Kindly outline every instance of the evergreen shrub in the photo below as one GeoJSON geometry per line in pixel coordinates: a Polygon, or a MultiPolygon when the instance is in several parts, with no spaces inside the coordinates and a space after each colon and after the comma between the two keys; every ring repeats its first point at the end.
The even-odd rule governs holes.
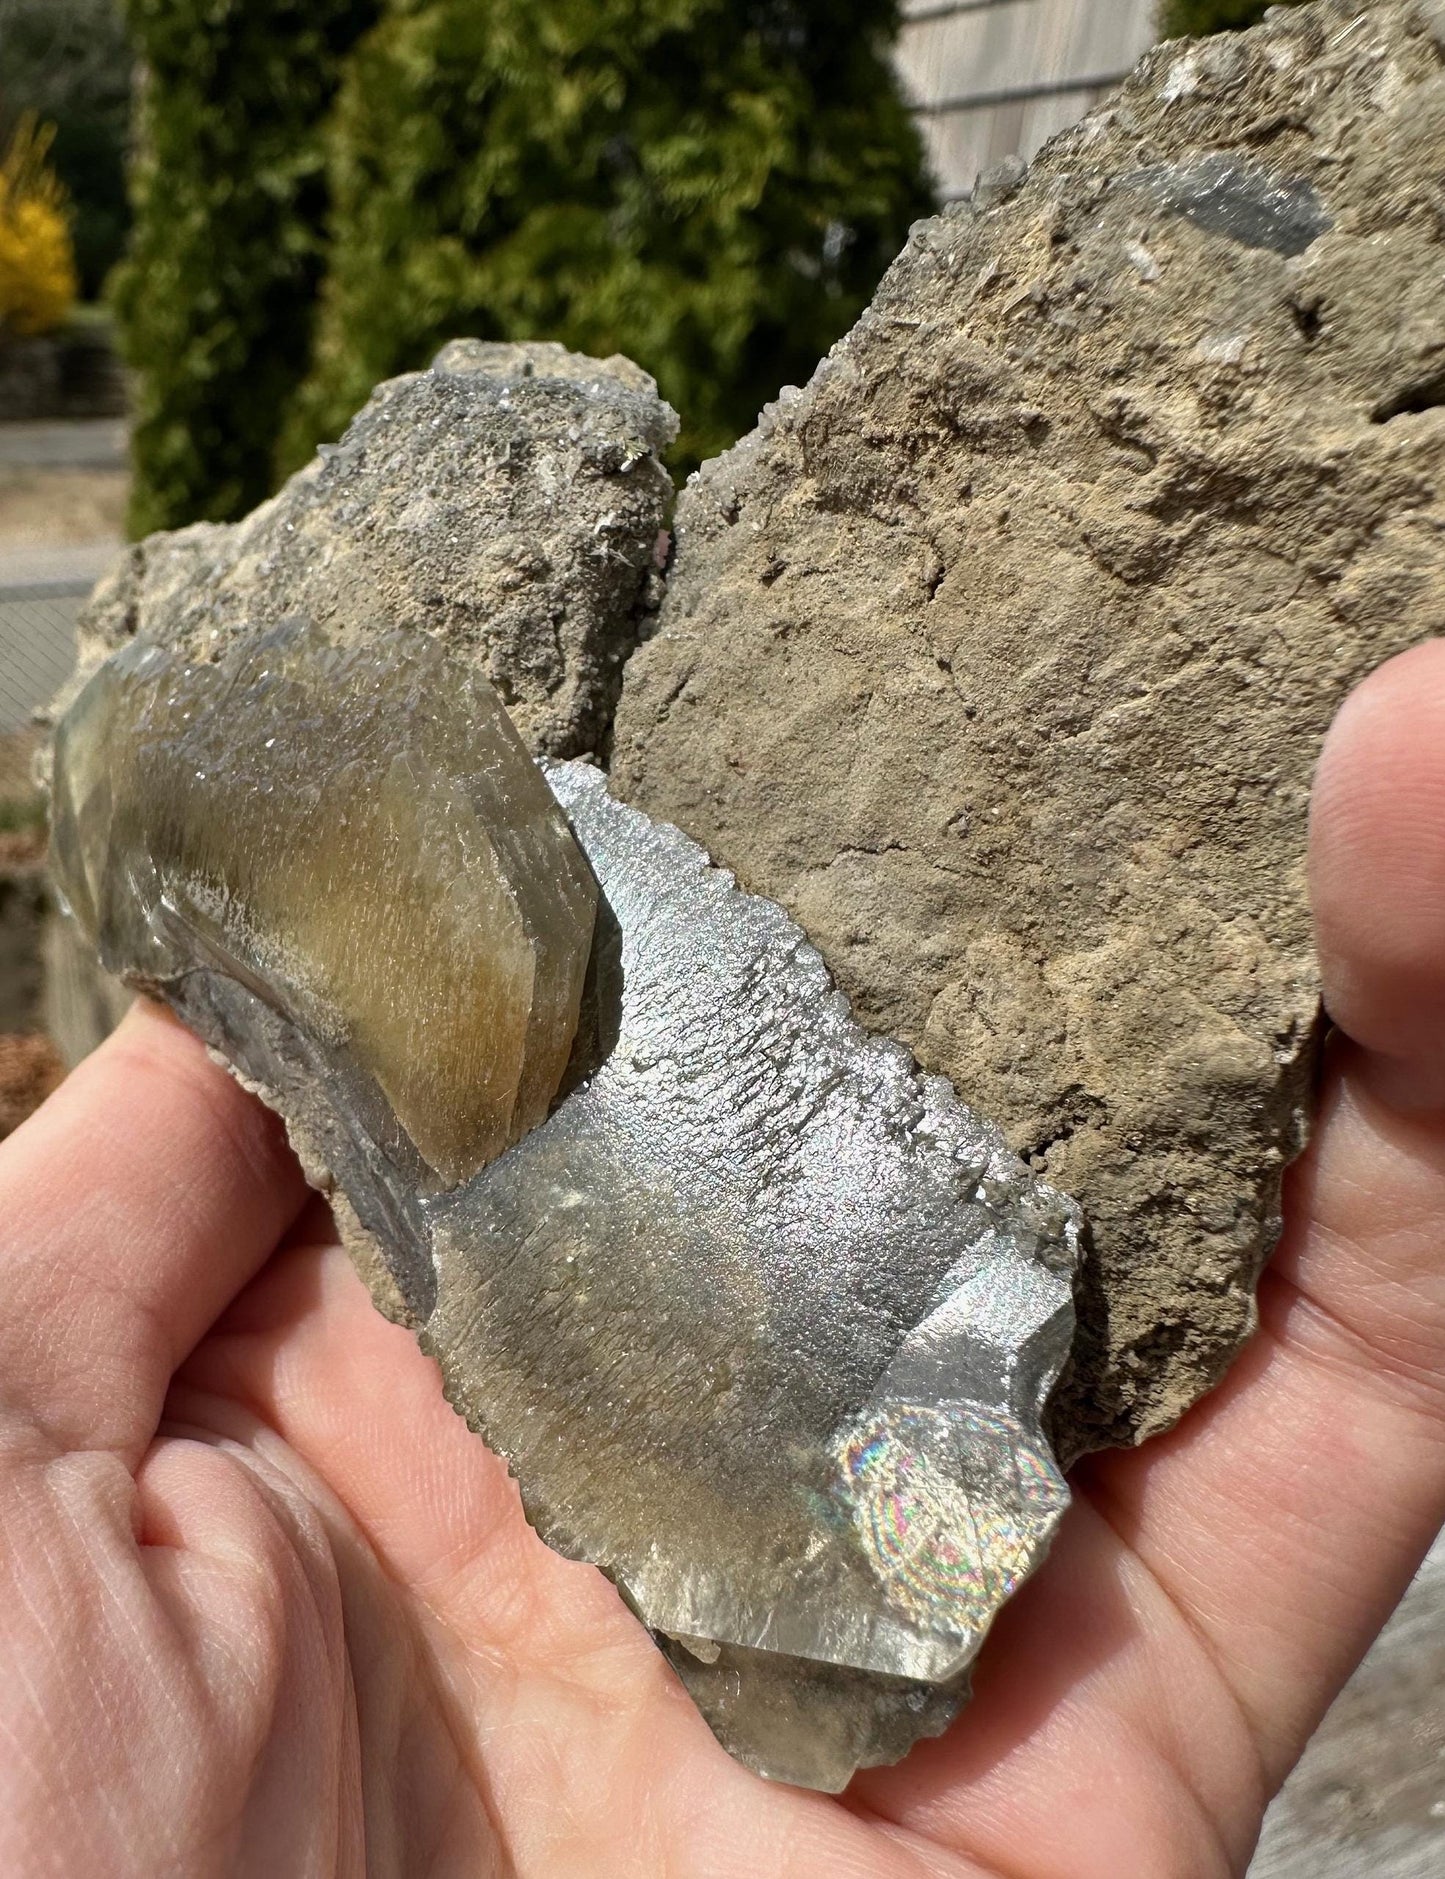
{"type": "Polygon", "coordinates": [[[1272,4],[1300,4],[1303,0],[1161,0],[1157,21],[1160,38],[1198,37],[1250,27],[1261,21],[1272,4]]]}
{"type": "Polygon", "coordinates": [[[139,398],[133,447],[135,482],[130,523],[135,533],[242,515],[269,494],[275,482],[278,428],[310,359],[313,312],[323,271],[327,197],[322,129],[350,47],[376,16],[375,0],[127,0],[128,29],[144,68],[131,184],[136,226],[114,292],[124,353],[138,376],[139,398]]]}
{"type": "Polygon", "coordinates": [[[890,64],[896,0],[389,0],[382,20],[351,55],[331,130],[332,239],[314,369],[291,428],[286,455],[292,465],[342,428],[378,379],[423,364],[447,338],[552,339],[601,357],[622,350],[652,372],[684,421],[677,460],[686,465],[731,443],[786,382],[801,382],[859,315],[915,219],[933,207],[919,140],[890,64]]]}

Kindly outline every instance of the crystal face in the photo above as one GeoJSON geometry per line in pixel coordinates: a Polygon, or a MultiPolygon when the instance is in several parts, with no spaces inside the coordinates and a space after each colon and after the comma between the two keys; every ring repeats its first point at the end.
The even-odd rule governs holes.
{"type": "Polygon", "coordinates": [[[112,966],[159,992],[284,1113],[309,1166],[327,1170],[386,1269],[385,1287],[440,1359],[452,1402],[513,1468],[530,1519],[551,1546],[602,1567],[653,1634],[725,1746],[765,1774],[830,1790],[948,1723],[992,1616],[1042,1554],[1067,1498],[1039,1419],[1071,1340],[1077,1212],[1011,1157],[1000,1136],[895,1045],[862,1032],[805,936],[776,905],[745,894],[689,839],[612,799],[601,773],[578,763],[537,771],[438,647],[414,635],[344,654],[295,625],[209,667],[182,667],[138,646],[103,668],[64,724],[56,748],[57,855],[66,896],[112,966]]]}
{"type": "Polygon", "coordinates": [[[596,884],[492,688],[419,635],[349,651],[332,648],[302,622],[286,623],[209,666],[137,644],[104,665],[58,732],[55,849],[61,887],[110,968],[160,982],[206,958],[232,960],[315,1038],[344,1048],[382,1096],[423,1160],[447,1183],[464,1179],[546,1115],[572,1048],[597,903],[596,884]]]}

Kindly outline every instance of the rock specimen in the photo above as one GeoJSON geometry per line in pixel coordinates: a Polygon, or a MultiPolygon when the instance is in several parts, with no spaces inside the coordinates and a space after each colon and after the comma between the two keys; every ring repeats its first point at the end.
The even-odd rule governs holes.
{"type": "Polygon", "coordinates": [[[1075,1371],[1057,1410],[1069,1452],[1161,1430],[1219,1377],[1252,1323],[1254,1281],[1277,1235],[1281,1171],[1305,1132],[1318,996],[1304,878],[1307,787],[1326,726],[1348,688],[1387,655],[1445,626],[1445,13],[1421,0],[1339,1],[1277,13],[1251,34],[1157,48],[1118,95],[1035,161],[985,180],[974,203],[919,226],[867,315],[814,377],[687,490],[659,632],[630,663],[615,737],[614,786],[627,800],[688,830],[751,889],[782,901],[816,941],[865,1024],[904,1040],[1085,1210],[1092,1232],[1075,1371]]]}
{"type": "Polygon", "coordinates": [[[544,782],[483,679],[426,634],[381,634],[359,649],[298,620],[232,642],[214,663],[135,641],[98,670],[59,727],[54,766],[54,856],[60,888],[109,968],[160,994],[283,1114],[315,1181],[336,1188],[345,1233],[381,1303],[416,1326],[441,1363],[452,1401],[516,1471],[530,1518],[551,1545],[601,1566],[660,1641],[726,1746],[767,1774],[829,1789],[947,1723],[990,1619],[1045,1547],[1067,1497],[1039,1420],[1071,1342],[1078,1217],[937,1079],[921,1078],[905,1050],[860,1031],[806,939],[776,905],[742,895],[687,838],[614,801],[599,770],[565,763],[544,782]]]}
{"type": "Polygon", "coordinates": [[[214,658],[235,635],[305,612],[337,643],[363,643],[377,631],[422,627],[462,652],[490,677],[533,751],[561,758],[599,750],[610,727],[624,661],[657,599],[659,545],[674,491],[659,456],[676,434],[677,420],[641,369],[620,358],[598,363],[551,345],[492,345],[462,340],[444,349],[433,369],[382,384],[342,439],[244,522],[153,536],[132,549],[82,614],[80,682],[111,651],[138,635],[198,658],[214,658]]]}

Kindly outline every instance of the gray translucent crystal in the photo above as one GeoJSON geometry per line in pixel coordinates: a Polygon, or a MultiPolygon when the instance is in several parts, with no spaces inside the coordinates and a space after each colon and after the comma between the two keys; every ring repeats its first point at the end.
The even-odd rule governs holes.
{"type": "Polygon", "coordinates": [[[66,897],[112,967],[157,991],[283,1113],[312,1172],[326,1170],[375,1295],[415,1325],[440,1361],[451,1401],[513,1468],[530,1520],[555,1549],[600,1566],[655,1636],[725,1746],[765,1774],[830,1790],[948,1723],[991,1618],[1044,1551],[1067,1497],[1039,1420],[1070,1343],[1078,1224],[1073,1206],[1034,1178],[941,1079],[922,1077],[903,1048],[862,1032],[803,934],[775,904],[744,894],[691,840],[612,799],[601,773],[575,762],[540,771],[497,729],[475,676],[461,680],[438,645],[412,635],[343,655],[298,623],[199,667],[139,645],[103,667],[62,725],[56,752],[56,853],[66,897]],[[529,1082],[515,1021],[504,1088],[530,1087],[524,1128],[481,1130],[463,1062],[488,1085],[485,1011],[471,988],[515,942],[518,911],[536,957],[547,1073],[529,1082]],[[398,947],[412,901],[446,908],[447,945],[398,947]],[[382,1063],[368,1029],[383,988],[390,1004],[382,1063]],[[473,1030],[463,1060],[451,1055],[446,1028],[458,1011],[473,1030]],[[570,1060],[555,1027],[568,1009],[570,1060]]]}

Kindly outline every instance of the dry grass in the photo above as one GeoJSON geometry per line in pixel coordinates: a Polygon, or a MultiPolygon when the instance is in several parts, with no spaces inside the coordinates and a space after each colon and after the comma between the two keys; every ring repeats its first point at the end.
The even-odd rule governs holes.
{"type": "Polygon", "coordinates": [[[0,1140],[19,1127],[59,1085],[66,1074],[59,1053],[49,1039],[39,1034],[0,1035],[0,1140]]]}
{"type": "Polygon", "coordinates": [[[33,780],[32,768],[41,733],[28,729],[0,736],[0,868],[24,867],[40,862],[46,847],[45,806],[33,780]]]}
{"type": "Polygon", "coordinates": [[[47,844],[44,832],[0,830],[0,873],[37,866],[44,860],[47,844]]]}
{"type": "Polygon", "coordinates": [[[33,762],[41,740],[41,732],[27,728],[11,733],[0,733],[0,803],[17,803],[36,799],[37,794],[33,780],[33,762]]]}

